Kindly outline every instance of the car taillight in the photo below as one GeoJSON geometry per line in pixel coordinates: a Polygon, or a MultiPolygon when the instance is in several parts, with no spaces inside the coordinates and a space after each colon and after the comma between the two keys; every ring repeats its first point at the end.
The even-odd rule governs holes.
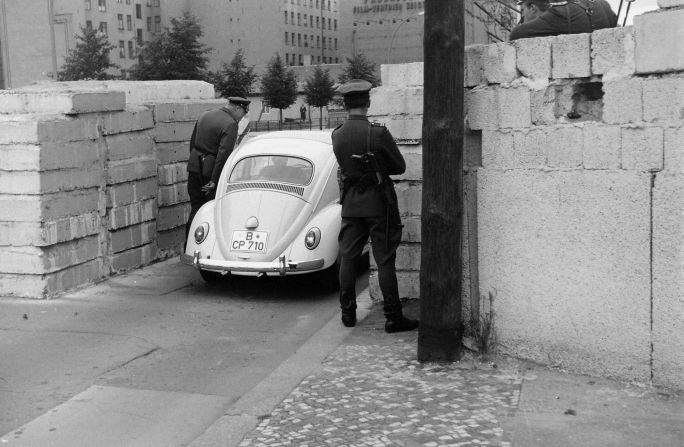
{"type": "Polygon", "coordinates": [[[304,242],[307,249],[312,250],[316,248],[320,242],[321,236],[321,232],[319,228],[314,227],[310,229],[306,234],[304,242]]]}
{"type": "Polygon", "coordinates": [[[197,244],[201,244],[206,238],[208,234],[209,230],[209,224],[205,222],[202,223],[202,224],[197,227],[194,233],[194,237],[195,241],[197,244]]]}

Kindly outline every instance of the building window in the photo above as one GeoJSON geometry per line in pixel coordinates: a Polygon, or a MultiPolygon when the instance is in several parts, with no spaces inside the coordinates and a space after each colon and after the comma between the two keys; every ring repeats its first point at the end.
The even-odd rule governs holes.
{"type": "Polygon", "coordinates": [[[91,10],[92,7],[91,0],[85,0],[85,10],[91,10]]]}
{"type": "Polygon", "coordinates": [[[301,14],[299,13],[297,13],[297,25],[300,26],[301,26],[301,14]]]}
{"type": "Polygon", "coordinates": [[[135,59],[135,53],[134,42],[132,41],[128,41],[128,46],[129,58],[131,59],[135,59]]]}
{"type": "Polygon", "coordinates": [[[286,65],[289,65],[289,53],[285,53],[285,61],[286,65]]]}
{"type": "Polygon", "coordinates": [[[337,31],[337,19],[334,19],[334,30],[337,31]]]}
{"type": "Polygon", "coordinates": [[[307,47],[308,49],[308,36],[306,35],[304,35],[304,47],[307,47]]]}
{"type": "Polygon", "coordinates": [[[291,44],[294,48],[295,44],[295,33],[292,33],[291,36],[291,44]]]}
{"type": "Polygon", "coordinates": [[[161,17],[159,16],[155,16],[154,20],[155,22],[155,31],[156,33],[160,33],[161,31],[161,17]]]}
{"type": "Polygon", "coordinates": [[[314,26],[314,22],[313,15],[310,15],[309,25],[312,29],[314,26]]]}
{"type": "Polygon", "coordinates": [[[303,65],[303,58],[302,54],[299,54],[298,58],[299,60],[299,64],[300,66],[303,65]]]}
{"type": "Polygon", "coordinates": [[[99,29],[98,27],[99,32],[100,32],[106,36],[108,36],[108,29],[107,22],[100,22],[99,25],[99,29]]]}
{"type": "Polygon", "coordinates": [[[323,64],[326,64],[327,62],[327,60],[325,56],[323,58],[323,64]]]}
{"type": "Polygon", "coordinates": [[[152,17],[147,17],[146,20],[147,30],[148,32],[152,32],[152,17]]]}
{"type": "Polygon", "coordinates": [[[124,30],[124,23],[123,14],[118,14],[117,17],[118,29],[120,30],[124,30]]]}
{"type": "Polygon", "coordinates": [[[289,45],[289,33],[287,32],[285,32],[285,45],[289,45]]]}
{"type": "Polygon", "coordinates": [[[142,45],[143,43],[143,29],[139,28],[137,30],[137,39],[138,45],[142,45]]]}
{"type": "Polygon", "coordinates": [[[301,47],[301,34],[297,34],[297,46],[301,47]]]}
{"type": "Polygon", "coordinates": [[[331,20],[332,19],[328,18],[328,28],[330,31],[331,27],[331,20]]]}
{"type": "Polygon", "coordinates": [[[131,4],[131,0],[126,0],[126,4],[129,5],[131,4]]]}
{"type": "Polygon", "coordinates": [[[154,0],[153,4],[155,8],[156,7],[160,7],[160,0],[154,0]]]}
{"type": "Polygon", "coordinates": [[[294,12],[291,12],[290,14],[291,24],[295,25],[293,24],[295,23],[294,16],[294,12]]]}
{"type": "Polygon", "coordinates": [[[122,0],[117,0],[117,3],[122,3],[122,0]]]}
{"type": "Polygon", "coordinates": [[[317,49],[318,48],[320,48],[320,36],[317,36],[316,39],[317,44],[316,42],[317,49]]]}
{"type": "Polygon", "coordinates": [[[131,15],[127,15],[126,18],[126,22],[127,30],[130,31],[133,29],[132,21],[132,17],[131,15]]]}
{"type": "Polygon", "coordinates": [[[326,24],[325,19],[326,18],[322,18],[322,29],[324,30],[326,29],[325,24],[326,24]]]}
{"type": "Polygon", "coordinates": [[[125,41],[121,40],[119,42],[119,57],[121,58],[125,58],[125,49],[124,42],[125,41]]]}
{"type": "Polygon", "coordinates": [[[288,24],[288,14],[286,10],[284,13],[284,23],[287,24],[288,24]]]}
{"type": "Polygon", "coordinates": [[[336,37],[334,40],[334,49],[337,50],[338,50],[338,40],[336,37]]]}
{"type": "Polygon", "coordinates": [[[326,49],[326,40],[324,36],[322,39],[322,48],[325,49],[326,49]]]}
{"type": "Polygon", "coordinates": [[[86,28],[87,30],[91,30],[93,29],[92,25],[92,21],[90,20],[86,20],[86,28]]]}
{"type": "Polygon", "coordinates": [[[320,28],[320,17],[317,16],[316,19],[316,28],[320,28]]]}
{"type": "Polygon", "coordinates": [[[330,36],[328,39],[328,48],[332,50],[333,48],[332,43],[332,39],[330,36]]]}
{"type": "Polygon", "coordinates": [[[308,26],[307,19],[308,15],[306,14],[304,14],[303,17],[304,20],[303,21],[304,26],[306,27],[308,26]]]}
{"type": "Polygon", "coordinates": [[[136,19],[142,19],[142,13],[141,4],[136,4],[136,19]]]}
{"type": "Polygon", "coordinates": [[[106,0],[98,0],[98,10],[102,12],[106,12],[106,0]]]}

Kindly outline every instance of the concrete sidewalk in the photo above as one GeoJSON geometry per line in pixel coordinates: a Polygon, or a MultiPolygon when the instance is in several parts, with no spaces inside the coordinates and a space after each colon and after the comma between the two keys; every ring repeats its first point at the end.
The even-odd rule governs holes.
{"type": "MultiPolygon", "coordinates": [[[[191,445],[290,446],[476,446],[480,445],[533,447],[538,446],[684,446],[684,394],[671,391],[571,374],[507,358],[498,358],[481,361],[467,353],[461,362],[450,364],[421,364],[416,361],[417,332],[387,335],[383,329],[384,319],[377,305],[370,313],[322,363],[269,412],[260,415],[258,425],[243,437],[223,430],[224,438],[218,437],[227,422],[219,420],[207,433],[214,433],[191,445]]],[[[407,314],[416,316],[418,312],[417,303],[407,305],[407,314]]]]}

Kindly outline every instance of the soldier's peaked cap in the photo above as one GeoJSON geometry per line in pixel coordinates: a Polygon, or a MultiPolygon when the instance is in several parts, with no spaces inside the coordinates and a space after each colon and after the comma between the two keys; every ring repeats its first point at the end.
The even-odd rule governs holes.
{"type": "Polygon", "coordinates": [[[242,106],[247,106],[249,105],[251,101],[242,97],[229,97],[228,99],[230,103],[237,104],[235,105],[242,106]]]}
{"type": "Polygon", "coordinates": [[[359,96],[368,95],[371,88],[372,88],[372,84],[367,81],[359,79],[353,79],[338,87],[338,92],[344,96],[359,96]]]}

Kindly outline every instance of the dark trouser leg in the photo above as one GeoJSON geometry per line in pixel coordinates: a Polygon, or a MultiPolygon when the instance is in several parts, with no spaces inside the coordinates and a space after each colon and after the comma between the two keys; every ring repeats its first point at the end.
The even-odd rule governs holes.
{"type": "Polygon", "coordinates": [[[340,253],[340,303],[342,314],[342,320],[345,326],[352,327],[356,322],[356,286],[357,269],[359,257],[368,238],[368,231],[363,218],[343,218],[339,237],[340,253]]]}
{"type": "Polygon", "coordinates": [[[186,241],[187,241],[194,216],[202,205],[207,202],[207,197],[201,190],[202,186],[206,183],[200,174],[191,172],[189,172],[187,185],[191,206],[190,214],[186,226],[186,241]]]}

